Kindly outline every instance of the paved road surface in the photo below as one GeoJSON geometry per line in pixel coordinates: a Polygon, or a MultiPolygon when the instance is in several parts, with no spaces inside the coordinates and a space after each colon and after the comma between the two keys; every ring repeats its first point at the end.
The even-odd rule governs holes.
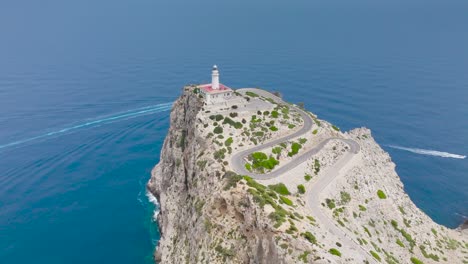
{"type": "MultiPolygon", "coordinates": [[[[295,106],[295,110],[300,114],[304,121],[303,127],[294,133],[245,150],[238,152],[231,156],[231,166],[236,173],[243,175],[247,175],[255,179],[263,180],[275,178],[304,162],[317,153],[331,140],[340,140],[349,146],[349,151],[321,176],[311,187],[308,191],[308,205],[322,226],[332,234],[340,238],[340,242],[343,247],[352,249],[356,251],[362,251],[363,255],[368,256],[369,262],[377,263],[367,250],[361,246],[358,242],[347,236],[343,230],[335,224],[335,220],[323,213],[319,194],[340,174],[340,170],[360,151],[360,146],[355,140],[340,138],[329,138],[321,142],[313,148],[301,154],[287,164],[272,172],[264,174],[259,174],[250,172],[245,169],[245,157],[254,152],[278,145],[278,144],[300,136],[311,130],[313,123],[311,116],[295,106]]],[[[252,88],[244,88],[236,91],[243,93],[250,91],[272,99],[279,103],[284,103],[281,98],[277,97],[270,93],[263,90],[252,88]]]]}

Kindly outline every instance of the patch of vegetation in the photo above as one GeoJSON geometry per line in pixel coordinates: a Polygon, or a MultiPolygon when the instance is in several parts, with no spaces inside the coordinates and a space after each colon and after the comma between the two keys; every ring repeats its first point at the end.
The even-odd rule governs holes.
{"type": "Polygon", "coordinates": [[[245,93],[247,96],[254,97],[259,97],[259,95],[253,92],[248,91],[245,93]]]}
{"type": "Polygon", "coordinates": [[[226,183],[224,187],[224,190],[228,190],[234,187],[236,187],[238,182],[242,179],[243,179],[243,176],[237,174],[231,171],[229,171],[224,174],[223,178],[226,179],[226,183]]]}
{"type": "Polygon", "coordinates": [[[332,124],[332,128],[337,131],[341,131],[340,130],[337,126],[333,125],[332,124]]]}
{"type": "Polygon", "coordinates": [[[404,215],[407,213],[403,210],[405,209],[401,206],[398,206],[399,209],[402,214],[404,215]]]}
{"type": "Polygon", "coordinates": [[[215,134],[219,134],[223,133],[223,128],[219,126],[215,127],[213,131],[215,134]]]}
{"type": "Polygon", "coordinates": [[[223,123],[224,124],[228,124],[233,127],[237,129],[241,129],[243,126],[241,122],[236,122],[230,118],[229,117],[225,117],[223,123]]]}
{"type": "Polygon", "coordinates": [[[238,116],[238,113],[236,112],[232,112],[228,115],[232,118],[234,118],[238,116]]]}
{"type": "Polygon", "coordinates": [[[363,226],[365,232],[367,233],[369,237],[373,237],[372,236],[370,232],[367,227],[363,226]]]}
{"type": "Polygon", "coordinates": [[[314,174],[317,175],[320,171],[320,163],[318,159],[315,159],[314,162],[314,174]]]}
{"type": "Polygon", "coordinates": [[[318,133],[318,129],[315,129],[315,131],[314,129],[312,133],[315,135],[318,133]]]}
{"type": "Polygon", "coordinates": [[[397,239],[396,242],[396,244],[400,245],[399,246],[404,248],[405,247],[403,243],[400,239],[397,239]]]}
{"type": "Polygon", "coordinates": [[[290,193],[286,186],[282,183],[277,183],[279,184],[271,185],[267,186],[272,190],[276,192],[281,195],[290,195],[290,193]]]}
{"type": "Polygon", "coordinates": [[[200,170],[204,170],[205,167],[207,163],[207,160],[200,160],[198,161],[197,162],[198,167],[199,165],[200,170]]]}
{"type": "Polygon", "coordinates": [[[312,177],[311,175],[307,174],[304,176],[304,178],[306,181],[310,181],[312,177]]]}
{"type": "Polygon", "coordinates": [[[292,142],[291,148],[291,152],[288,153],[288,156],[292,157],[292,156],[296,155],[301,148],[302,148],[302,145],[296,142],[294,142],[293,144],[292,142]]]}
{"type": "Polygon", "coordinates": [[[306,191],[304,185],[301,184],[297,186],[298,191],[300,194],[304,194],[306,191]]]}
{"type": "Polygon", "coordinates": [[[332,248],[329,250],[329,253],[336,256],[341,257],[342,254],[341,253],[338,249],[332,248]]]}
{"type": "Polygon", "coordinates": [[[302,236],[307,239],[310,243],[315,244],[317,243],[316,237],[311,233],[308,231],[304,232],[306,233],[302,233],[302,236]]]}
{"type": "Polygon", "coordinates": [[[271,113],[271,117],[274,118],[278,118],[279,114],[277,111],[272,111],[271,113]]]}
{"type": "Polygon", "coordinates": [[[328,198],[324,201],[326,201],[326,204],[329,209],[332,209],[336,207],[334,199],[328,199],[328,198]]]}
{"type": "Polygon", "coordinates": [[[226,261],[227,258],[231,258],[236,255],[233,249],[228,249],[224,248],[220,245],[219,245],[215,247],[215,249],[218,253],[223,259],[223,261],[226,261]]]}
{"type": "Polygon", "coordinates": [[[279,161],[277,160],[273,157],[272,156],[268,157],[265,153],[261,152],[255,152],[250,155],[252,162],[252,169],[253,169],[262,173],[264,173],[265,169],[270,170],[272,170],[275,166],[279,164],[279,161]]]}
{"type": "Polygon", "coordinates": [[[264,136],[264,132],[262,131],[257,131],[253,133],[255,137],[256,136],[259,137],[263,137],[264,136]]]}
{"type": "Polygon", "coordinates": [[[307,263],[308,259],[307,260],[309,253],[310,255],[310,251],[304,251],[301,255],[297,256],[299,257],[297,258],[305,263],[307,263]]]}
{"type": "Polygon", "coordinates": [[[425,250],[425,246],[424,245],[420,245],[419,247],[421,251],[421,252],[425,258],[429,258],[434,260],[435,261],[439,261],[439,257],[437,255],[430,253],[429,253],[425,250]]]}
{"type": "Polygon", "coordinates": [[[297,141],[299,141],[299,143],[303,145],[304,144],[308,141],[307,140],[306,138],[301,138],[297,141]]]}
{"type": "Polygon", "coordinates": [[[250,173],[252,170],[252,168],[250,163],[246,163],[245,166],[245,167],[250,173]]]}
{"type": "Polygon", "coordinates": [[[291,129],[295,128],[295,125],[294,124],[290,124],[289,123],[288,128],[291,129]]]}
{"type": "Polygon", "coordinates": [[[228,147],[233,143],[233,141],[232,137],[229,137],[225,142],[225,146],[228,147]]]}
{"type": "Polygon", "coordinates": [[[217,160],[221,160],[225,158],[225,153],[228,151],[224,148],[223,148],[219,150],[214,152],[214,154],[213,154],[215,159],[217,160]]]}
{"type": "Polygon", "coordinates": [[[220,121],[223,119],[223,115],[219,114],[217,115],[212,115],[209,117],[211,120],[220,121]]]}
{"type": "Polygon", "coordinates": [[[386,199],[387,197],[385,193],[381,190],[379,190],[378,189],[377,194],[380,199],[386,199]]]}
{"type": "Polygon", "coordinates": [[[381,258],[380,257],[377,253],[371,250],[370,253],[374,258],[380,262],[381,262],[381,258]]]}
{"type": "Polygon", "coordinates": [[[411,257],[410,260],[413,264],[425,264],[423,262],[415,257],[411,257]]]}
{"type": "Polygon", "coordinates": [[[280,196],[279,199],[280,197],[280,201],[287,205],[292,206],[293,206],[293,202],[291,200],[284,196],[280,196]]]}
{"type": "Polygon", "coordinates": [[[279,147],[275,147],[272,149],[272,153],[274,154],[278,154],[277,155],[281,153],[282,149],[282,148],[278,146],[279,147]]]}
{"type": "Polygon", "coordinates": [[[268,128],[272,131],[278,131],[278,128],[276,126],[272,126],[268,128]]]}
{"type": "Polygon", "coordinates": [[[367,209],[365,206],[361,205],[359,205],[359,210],[362,211],[366,211],[367,209]]]}
{"type": "Polygon", "coordinates": [[[346,204],[351,201],[351,195],[348,193],[344,191],[341,191],[340,194],[341,198],[341,202],[342,204],[346,204]]]}

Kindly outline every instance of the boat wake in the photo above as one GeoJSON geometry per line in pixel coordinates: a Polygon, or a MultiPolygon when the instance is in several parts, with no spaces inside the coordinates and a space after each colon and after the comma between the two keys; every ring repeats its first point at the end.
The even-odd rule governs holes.
{"type": "Polygon", "coordinates": [[[455,154],[451,153],[438,151],[415,148],[410,148],[393,145],[387,145],[388,147],[401,150],[407,151],[418,154],[425,155],[435,156],[447,158],[464,159],[467,157],[464,155],[455,154]]]}
{"type": "Polygon", "coordinates": [[[37,136],[16,141],[1,145],[0,146],[0,150],[32,142],[38,140],[45,139],[50,137],[57,136],[77,130],[115,122],[118,121],[125,120],[145,115],[157,113],[170,110],[172,107],[173,102],[170,102],[135,109],[100,118],[100,119],[90,121],[58,130],[50,132],[37,136]]]}

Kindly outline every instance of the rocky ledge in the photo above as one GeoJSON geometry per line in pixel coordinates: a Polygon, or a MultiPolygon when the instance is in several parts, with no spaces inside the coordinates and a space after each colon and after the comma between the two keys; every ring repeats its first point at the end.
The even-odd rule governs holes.
{"type": "Polygon", "coordinates": [[[158,219],[161,237],[154,255],[156,263],[378,263],[468,263],[468,249],[466,229],[452,230],[437,224],[415,206],[405,192],[390,157],[373,139],[370,130],[362,128],[343,133],[336,127],[312,114],[253,89],[236,92],[236,105],[207,106],[195,87],[185,87],[181,96],[175,103],[171,112],[170,127],[161,152],[160,162],[155,166],[147,186],[161,204],[158,219]],[[244,160],[245,168],[236,167],[232,158],[236,153],[269,143],[269,147],[258,149],[244,160]],[[280,174],[282,166],[291,168],[280,174]],[[249,176],[239,175],[239,171],[244,170],[249,176]],[[297,137],[286,137],[297,133],[297,137]],[[285,142],[274,142],[284,138],[285,142]]]}

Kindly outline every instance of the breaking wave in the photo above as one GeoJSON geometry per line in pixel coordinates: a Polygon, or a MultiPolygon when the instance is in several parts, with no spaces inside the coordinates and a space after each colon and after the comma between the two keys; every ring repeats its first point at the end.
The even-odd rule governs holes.
{"type": "Polygon", "coordinates": [[[445,152],[438,151],[434,150],[430,150],[415,148],[410,148],[393,145],[388,145],[388,147],[401,150],[407,151],[418,154],[424,155],[428,155],[442,157],[447,158],[464,159],[467,157],[464,155],[462,155],[445,152]]]}
{"type": "Polygon", "coordinates": [[[171,110],[173,102],[169,103],[165,103],[144,107],[131,110],[124,112],[119,113],[105,117],[95,120],[64,128],[44,134],[37,136],[16,141],[1,145],[0,146],[0,150],[5,148],[17,146],[37,140],[45,139],[54,136],[58,136],[65,133],[72,132],[78,129],[80,129],[97,126],[103,124],[112,123],[121,120],[125,120],[145,115],[171,110]]]}
{"type": "Polygon", "coordinates": [[[149,201],[155,205],[155,209],[153,215],[153,220],[156,221],[157,221],[157,217],[160,211],[159,208],[159,204],[156,197],[149,191],[147,189],[146,193],[146,197],[147,195],[149,201]]]}

